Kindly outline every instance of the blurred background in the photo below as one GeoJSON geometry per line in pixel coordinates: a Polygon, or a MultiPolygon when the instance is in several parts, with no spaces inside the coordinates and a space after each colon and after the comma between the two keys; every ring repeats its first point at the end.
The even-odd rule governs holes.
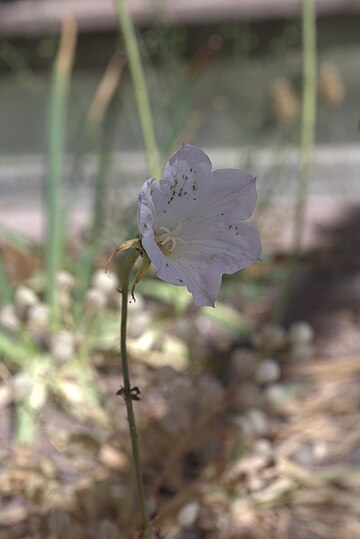
{"type": "Polygon", "coordinates": [[[108,275],[103,274],[107,258],[117,244],[137,234],[135,204],[140,187],[184,141],[200,146],[210,157],[215,168],[244,168],[258,177],[259,202],[254,220],[260,231],[264,247],[263,260],[239,274],[225,277],[216,310],[195,308],[186,290],[157,281],[152,274],[138,286],[137,301],[129,306],[129,349],[134,381],[142,390],[142,400],[136,406],[148,503],[157,537],[184,539],[299,538],[356,538],[359,534],[359,478],[360,262],[360,36],[360,2],[355,0],[210,0],[154,1],[63,0],[1,1],[0,8],[0,499],[4,509],[0,517],[0,538],[135,538],[139,521],[131,475],[125,407],[115,393],[121,384],[118,337],[122,257],[114,262],[108,275]],[[136,76],[124,5],[132,18],[144,73],[145,90],[136,76]]]}

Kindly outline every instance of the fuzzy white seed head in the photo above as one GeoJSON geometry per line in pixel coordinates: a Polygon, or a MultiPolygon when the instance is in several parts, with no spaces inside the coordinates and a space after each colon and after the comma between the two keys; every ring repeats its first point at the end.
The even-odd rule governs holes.
{"type": "Polygon", "coordinates": [[[278,362],[270,358],[268,358],[259,362],[256,369],[255,374],[255,378],[258,384],[268,384],[273,383],[278,381],[281,375],[281,370],[278,362]]]}
{"type": "Polygon", "coordinates": [[[76,281],[75,277],[69,272],[64,270],[62,271],[57,272],[56,277],[57,286],[59,290],[69,292],[75,287],[76,281]]]}
{"type": "Polygon", "coordinates": [[[31,289],[23,285],[19,285],[16,290],[14,299],[16,307],[22,310],[39,303],[39,298],[35,292],[31,289]]]}
{"type": "Polygon", "coordinates": [[[291,325],[289,332],[289,338],[290,344],[294,346],[307,344],[311,344],[314,339],[314,331],[308,322],[304,321],[298,321],[291,325]]]}
{"type": "Polygon", "coordinates": [[[118,287],[118,281],[117,277],[114,272],[109,271],[106,273],[102,270],[97,270],[94,274],[92,278],[92,287],[101,290],[104,294],[109,295],[115,292],[118,287]]]}
{"type": "Polygon", "coordinates": [[[0,310],[0,328],[10,333],[16,333],[20,328],[20,322],[16,314],[15,309],[13,305],[4,305],[0,310]]]}
{"type": "Polygon", "coordinates": [[[53,334],[50,341],[50,352],[55,361],[59,363],[65,363],[72,359],[75,353],[76,344],[74,335],[67,331],[60,331],[60,332],[53,334]]]}
{"type": "Polygon", "coordinates": [[[50,310],[47,304],[42,303],[38,303],[38,304],[31,306],[29,309],[27,317],[28,321],[32,326],[41,327],[43,328],[48,326],[50,318],[50,310]]]}
{"type": "Polygon", "coordinates": [[[107,303],[107,297],[105,293],[101,290],[98,288],[90,288],[86,293],[85,297],[86,307],[90,310],[95,310],[103,308],[107,303]]]}
{"type": "Polygon", "coordinates": [[[258,437],[262,437],[267,434],[269,429],[269,425],[268,420],[266,416],[259,408],[253,408],[247,412],[247,417],[252,424],[255,433],[258,437]]]}

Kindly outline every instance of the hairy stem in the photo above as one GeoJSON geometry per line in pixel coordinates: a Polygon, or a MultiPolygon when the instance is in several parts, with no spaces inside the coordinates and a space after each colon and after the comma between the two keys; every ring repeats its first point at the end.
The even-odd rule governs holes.
{"type": "Polygon", "coordinates": [[[139,499],[139,503],[143,530],[145,539],[149,524],[146,506],[144,488],[141,467],[137,432],[133,407],[132,398],[130,376],[128,364],[126,341],[126,334],[128,307],[129,283],[131,272],[139,254],[137,250],[131,250],[126,260],[123,274],[122,285],[121,329],[120,334],[120,347],[122,366],[124,388],[123,389],[123,395],[127,410],[130,437],[131,441],[134,469],[139,499]]]}

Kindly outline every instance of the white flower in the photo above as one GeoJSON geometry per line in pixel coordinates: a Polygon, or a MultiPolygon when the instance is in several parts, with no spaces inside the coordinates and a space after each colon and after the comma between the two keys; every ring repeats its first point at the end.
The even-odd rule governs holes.
{"type": "Polygon", "coordinates": [[[224,273],[232,274],[258,260],[261,253],[261,245],[259,235],[254,225],[247,222],[255,208],[257,196],[254,177],[240,170],[226,169],[211,172],[212,166],[210,159],[201,149],[188,144],[184,144],[170,159],[165,167],[160,183],[154,177],[147,180],[140,191],[137,207],[137,219],[143,248],[155,266],[157,277],[174,285],[185,285],[192,294],[196,305],[201,306],[214,306],[224,273]]]}

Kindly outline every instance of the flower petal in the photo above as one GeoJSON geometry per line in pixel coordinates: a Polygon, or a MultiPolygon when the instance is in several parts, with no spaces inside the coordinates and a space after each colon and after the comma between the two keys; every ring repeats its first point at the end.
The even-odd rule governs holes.
{"type": "Polygon", "coordinates": [[[173,229],[179,221],[187,213],[193,213],[196,203],[199,199],[198,192],[201,186],[206,185],[211,174],[212,163],[206,154],[200,149],[188,144],[183,144],[181,148],[171,157],[165,167],[160,184],[160,188],[162,196],[155,201],[157,216],[154,226],[158,229],[163,225],[173,229]]]}
{"type": "MultiPolygon", "coordinates": [[[[210,173],[211,164],[209,160],[201,162],[199,169],[188,166],[186,170],[183,160],[178,159],[177,164],[182,171],[188,172],[173,176],[173,181],[165,180],[160,180],[160,187],[161,195],[156,196],[156,217],[154,221],[154,229],[159,230],[163,225],[173,230],[181,220],[184,226],[184,234],[186,229],[186,224],[191,225],[191,232],[194,232],[194,225],[207,226],[212,218],[217,223],[225,218],[230,222],[236,222],[249,219],[255,208],[257,196],[255,178],[249,174],[235,169],[226,169],[210,173]]],[[[163,176],[170,177],[168,172],[163,176]]],[[[172,168],[174,175],[175,164],[172,168]]],[[[172,167],[168,166],[168,171],[172,167]]]]}
{"type": "Polygon", "coordinates": [[[221,284],[222,275],[216,267],[211,268],[201,258],[195,260],[176,257],[165,256],[156,244],[154,236],[150,233],[146,233],[142,240],[143,247],[154,264],[157,277],[171,284],[178,286],[187,286],[189,292],[193,294],[194,303],[199,306],[214,306],[217,295],[221,284]]]}
{"type": "Polygon", "coordinates": [[[154,178],[149,178],[144,184],[138,196],[137,207],[137,222],[139,230],[141,234],[145,234],[147,230],[152,230],[152,225],[154,220],[156,216],[156,209],[154,201],[157,194],[159,197],[160,186],[158,181],[154,178]]]}
{"type": "Polygon", "coordinates": [[[206,153],[201,150],[201,149],[189,144],[184,143],[169,159],[164,169],[162,176],[162,181],[170,181],[171,184],[177,177],[179,181],[183,180],[196,179],[198,174],[206,178],[211,172],[212,165],[210,160],[206,153]]]}
{"type": "Polygon", "coordinates": [[[227,196],[223,198],[228,201],[228,217],[230,212],[240,220],[248,220],[254,212],[257,200],[256,182],[256,178],[249,174],[239,169],[220,169],[215,171],[211,175],[209,188],[217,192],[227,193],[227,196]],[[232,203],[230,203],[233,195],[232,203]]]}
{"type": "Polygon", "coordinates": [[[240,222],[236,225],[231,225],[227,226],[220,223],[217,228],[208,229],[207,234],[196,235],[191,239],[185,240],[185,245],[179,245],[172,255],[172,257],[187,260],[202,260],[207,267],[216,267],[220,273],[232,274],[242,269],[259,260],[261,255],[261,243],[259,234],[255,226],[247,222],[240,222]]]}
{"type": "Polygon", "coordinates": [[[186,285],[188,289],[193,295],[195,304],[199,306],[214,306],[217,294],[221,285],[222,275],[234,273],[248,266],[258,260],[261,254],[261,244],[259,235],[255,226],[246,222],[242,222],[237,225],[237,230],[220,229],[216,237],[190,240],[186,245],[181,245],[169,256],[165,256],[156,244],[154,234],[148,231],[143,237],[142,243],[145,250],[155,266],[157,277],[173,285],[186,285]]]}

